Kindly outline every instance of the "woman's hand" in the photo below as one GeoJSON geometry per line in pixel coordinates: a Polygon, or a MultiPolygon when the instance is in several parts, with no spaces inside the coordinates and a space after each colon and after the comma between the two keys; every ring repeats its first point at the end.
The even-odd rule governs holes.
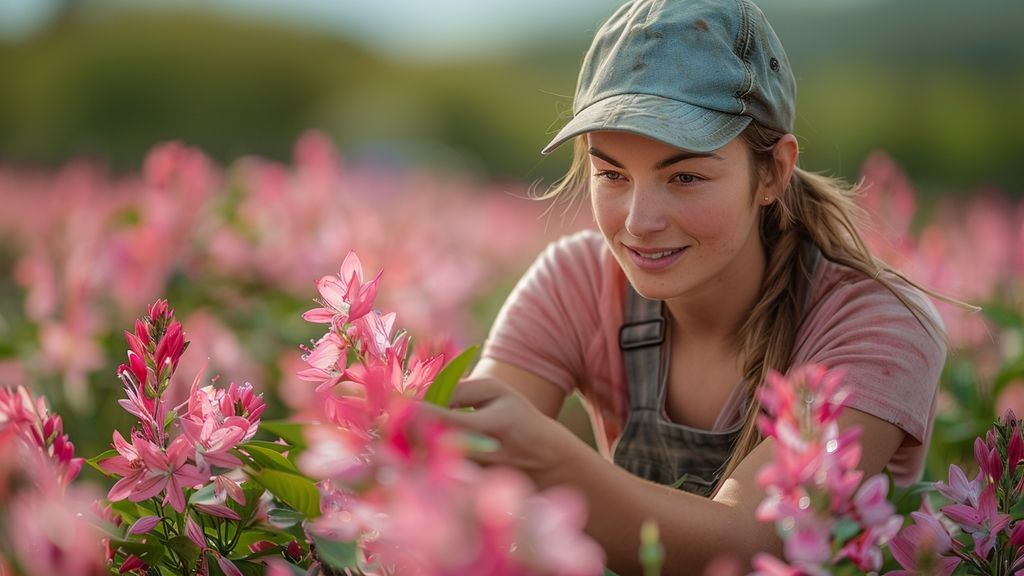
{"type": "Polygon", "coordinates": [[[462,380],[454,393],[450,410],[439,410],[439,417],[459,428],[494,439],[498,445],[492,450],[473,451],[469,456],[482,465],[502,465],[514,467],[528,474],[540,488],[564,482],[562,468],[573,450],[591,450],[571,432],[555,420],[542,413],[521,394],[495,378],[484,377],[462,380]]]}

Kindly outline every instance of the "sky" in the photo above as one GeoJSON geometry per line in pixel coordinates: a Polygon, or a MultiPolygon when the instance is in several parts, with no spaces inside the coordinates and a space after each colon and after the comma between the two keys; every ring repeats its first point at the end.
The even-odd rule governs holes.
{"type": "MultiPolygon", "coordinates": [[[[575,37],[581,28],[589,31],[614,10],[621,0],[240,0],[63,0],[89,8],[148,7],[165,9],[175,7],[211,10],[242,18],[287,22],[345,36],[382,55],[401,59],[448,60],[469,57],[488,57],[512,50],[528,42],[555,37],[561,32],[571,31],[575,37]]],[[[14,41],[28,37],[51,20],[61,0],[0,0],[0,40],[14,41]]],[[[843,7],[875,0],[769,0],[776,3],[828,5],[843,7]]]]}

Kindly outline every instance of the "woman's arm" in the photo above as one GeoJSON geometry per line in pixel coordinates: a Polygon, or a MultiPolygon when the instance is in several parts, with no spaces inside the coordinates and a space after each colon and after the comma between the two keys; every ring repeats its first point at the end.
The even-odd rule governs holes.
{"type": "MultiPolygon", "coordinates": [[[[612,464],[531,403],[527,396],[494,378],[486,366],[473,374],[485,378],[465,380],[457,391],[454,406],[475,406],[474,412],[448,411],[444,417],[456,425],[499,439],[500,449],[474,456],[482,464],[509,465],[525,471],[542,488],[563,483],[578,488],[589,502],[588,531],[606,550],[610,567],[623,576],[641,571],[637,558],[641,523],[650,518],[658,523],[666,553],[664,574],[697,573],[711,560],[722,555],[732,555],[746,563],[759,550],[781,554],[781,544],[772,525],[756,521],[754,514],[765,493],[754,482],[758,469],[772,459],[772,440],[766,440],[748,455],[712,500],[638,478],[612,464]]],[[[862,427],[861,443],[871,449],[865,450],[860,465],[868,476],[880,472],[903,440],[904,432],[894,425],[857,410],[847,409],[839,419],[840,430],[854,424],[862,427]]]]}
{"type": "Polygon", "coordinates": [[[528,371],[508,363],[487,358],[483,358],[476,365],[472,371],[469,380],[491,378],[505,383],[523,396],[541,412],[551,418],[557,417],[563,405],[566,395],[558,386],[528,371]]]}

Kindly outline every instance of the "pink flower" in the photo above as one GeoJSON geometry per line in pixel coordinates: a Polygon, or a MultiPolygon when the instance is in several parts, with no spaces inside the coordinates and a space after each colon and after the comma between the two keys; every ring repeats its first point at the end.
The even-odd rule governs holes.
{"type": "Polygon", "coordinates": [[[1008,473],[1011,477],[1015,474],[1017,465],[1024,460],[1024,436],[1021,429],[1021,421],[1014,419],[1013,412],[1008,410],[1004,417],[1013,421],[1013,425],[1010,432],[1011,437],[1008,443],[1007,452],[1007,462],[1009,469],[1008,473]]]}
{"type": "Polygon", "coordinates": [[[297,377],[303,380],[317,383],[316,392],[320,392],[336,385],[345,376],[345,355],[347,351],[347,347],[343,340],[335,332],[327,332],[316,344],[313,350],[301,357],[310,367],[298,372],[297,377]]]}
{"type": "Polygon", "coordinates": [[[829,536],[829,526],[822,522],[810,517],[805,517],[786,538],[784,544],[785,558],[795,565],[804,566],[817,566],[826,563],[831,557],[831,544],[829,536]]]}
{"type": "Polygon", "coordinates": [[[827,574],[826,571],[820,570],[809,572],[803,569],[791,566],[776,558],[768,554],[760,553],[754,556],[752,563],[754,570],[750,576],[807,576],[810,574],[827,574]]]}
{"type": "Polygon", "coordinates": [[[101,543],[103,535],[94,522],[90,508],[96,496],[78,489],[69,489],[63,498],[41,492],[28,492],[11,502],[7,507],[10,530],[6,534],[25,576],[50,576],[60,574],[87,576],[100,576],[108,573],[101,543]]]}
{"type": "Polygon", "coordinates": [[[861,570],[865,572],[876,572],[881,569],[883,561],[881,547],[888,543],[901,530],[903,519],[898,515],[890,515],[885,522],[875,525],[865,530],[859,535],[847,542],[838,554],[836,560],[848,558],[861,570]]]}
{"type": "Polygon", "coordinates": [[[222,501],[229,497],[240,505],[245,505],[245,499],[244,492],[239,484],[234,480],[223,474],[214,477],[215,494],[218,499],[222,501]]]}
{"type": "Polygon", "coordinates": [[[337,327],[356,320],[368,313],[373,307],[381,277],[380,272],[371,282],[363,283],[363,272],[361,263],[355,252],[349,252],[345,259],[337,276],[324,276],[316,283],[321,299],[321,307],[312,309],[303,314],[303,318],[310,322],[319,323],[329,323],[337,327]]]}
{"type": "Polygon", "coordinates": [[[981,558],[986,558],[995,546],[999,533],[1010,523],[1010,515],[998,512],[994,488],[988,485],[980,495],[978,507],[974,507],[962,504],[953,504],[942,507],[941,511],[972,535],[975,543],[975,553],[981,558]]]}
{"type": "Polygon", "coordinates": [[[894,506],[887,500],[888,492],[888,478],[880,474],[868,479],[859,489],[853,499],[853,507],[862,525],[867,528],[886,524],[894,514],[894,506]]]}
{"type": "Polygon", "coordinates": [[[930,575],[950,576],[960,563],[960,558],[953,556],[943,556],[954,546],[951,537],[939,521],[926,508],[926,512],[911,512],[915,523],[905,528],[891,541],[890,546],[893,556],[904,570],[889,572],[886,576],[907,576],[930,575]]]}
{"type": "Polygon", "coordinates": [[[586,521],[586,502],[578,492],[565,487],[554,487],[527,499],[525,505],[524,518],[516,554],[531,559],[526,563],[540,570],[566,575],[579,575],[602,574],[605,558],[603,549],[583,533],[586,521]]]}
{"type": "Polygon", "coordinates": [[[210,465],[226,468],[237,468],[242,466],[241,461],[229,451],[234,448],[242,441],[249,427],[249,423],[246,419],[236,416],[231,416],[220,422],[212,415],[200,422],[192,418],[182,418],[180,422],[185,435],[195,450],[195,461],[199,469],[207,469],[210,465]]]}
{"type": "Polygon", "coordinates": [[[227,576],[245,576],[239,568],[240,567],[234,566],[233,562],[217,554],[217,566],[219,566],[221,571],[227,576]]]}
{"type": "Polygon", "coordinates": [[[142,534],[147,533],[159,523],[161,519],[159,516],[145,516],[140,518],[130,526],[127,532],[129,535],[142,534]]]}
{"type": "MultiPolygon", "coordinates": [[[[110,501],[115,502],[127,498],[136,491],[137,484],[145,477],[148,470],[141,454],[147,448],[143,448],[149,442],[137,434],[132,434],[132,443],[130,444],[124,439],[120,432],[115,430],[113,434],[113,446],[119,455],[101,460],[98,464],[106,473],[123,476],[109,491],[107,496],[110,501]]],[[[159,450],[157,446],[152,446],[151,450],[159,450]]]]}
{"type": "Polygon", "coordinates": [[[255,393],[251,384],[247,383],[241,386],[233,383],[226,389],[218,389],[211,385],[200,388],[198,385],[201,379],[201,372],[194,381],[190,392],[186,411],[182,420],[189,420],[192,424],[199,425],[212,420],[216,427],[233,426],[243,429],[243,433],[239,443],[251,439],[257,431],[261,415],[266,407],[261,394],[255,393]]]}
{"type": "Polygon", "coordinates": [[[1009,542],[1019,549],[1024,548],[1024,521],[1017,520],[1014,524],[1012,530],[1010,531],[1009,542]]]}
{"type": "Polygon", "coordinates": [[[980,469],[990,484],[996,485],[1003,474],[1003,462],[998,450],[995,446],[993,442],[985,442],[980,437],[975,439],[974,448],[975,457],[980,469]]]}
{"type": "Polygon", "coordinates": [[[351,480],[364,477],[368,472],[368,461],[364,443],[351,433],[331,423],[307,425],[305,432],[308,448],[298,458],[298,467],[306,474],[315,479],[324,479],[333,478],[345,480],[351,480]]]}
{"type": "Polygon", "coordinates": [[[196,510],[205,514],[230,520],[237,521],[241,519],[238,513],[224,505],[220,504],[212,504],[196,503],[194,506],[196,510]]]}
{"type": "Polygon", "coordinates": [[[968,481],[964,472],[960,467],[954,464],[950,464],[949,469],[949,485],[940,481],[935,483],[934,486],[939,493],[956,503],[961,504],[967,504],[974,507],[978,506],[979,499],[981,491],[981,472],[973,480],[968,481]]]}
{"type": "Polygon", "coordinates": [[[186,535],[200,550],[204,550],[207,548],[206,543],[206,537],[202,529],[195,521],[191,514],[186,517],[186,535]]]}
{"type": "MultiPolygon", "coordinates": [[[[146,467],[143,477],[131,489],[128,499],[137,502],[153,497],[161,492],[165,492],[164,503],[169,503],[179,513],[184,511],[186,502],[183,490],[206,483],[209,479],[209,474],[205,474],[187,461],[190,453],[195,453],[185,436],[178,436],[165,451],[158,450],[146,443],[139,444],[139,451],[146,467]]],[[[116,499],[110,495],[111,501],[116,499]]]]}

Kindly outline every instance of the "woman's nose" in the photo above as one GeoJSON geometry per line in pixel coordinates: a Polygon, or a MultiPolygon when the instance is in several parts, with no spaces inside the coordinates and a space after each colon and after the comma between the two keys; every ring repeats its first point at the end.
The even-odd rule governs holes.
{"type": "Polygon", "coordinates": [[[625,223],[627,233],[638,238],[663,230],[667,227],[667,217],[664,204],[657,191],[636,187],[632,193],[627,217],[625,223]]]}

